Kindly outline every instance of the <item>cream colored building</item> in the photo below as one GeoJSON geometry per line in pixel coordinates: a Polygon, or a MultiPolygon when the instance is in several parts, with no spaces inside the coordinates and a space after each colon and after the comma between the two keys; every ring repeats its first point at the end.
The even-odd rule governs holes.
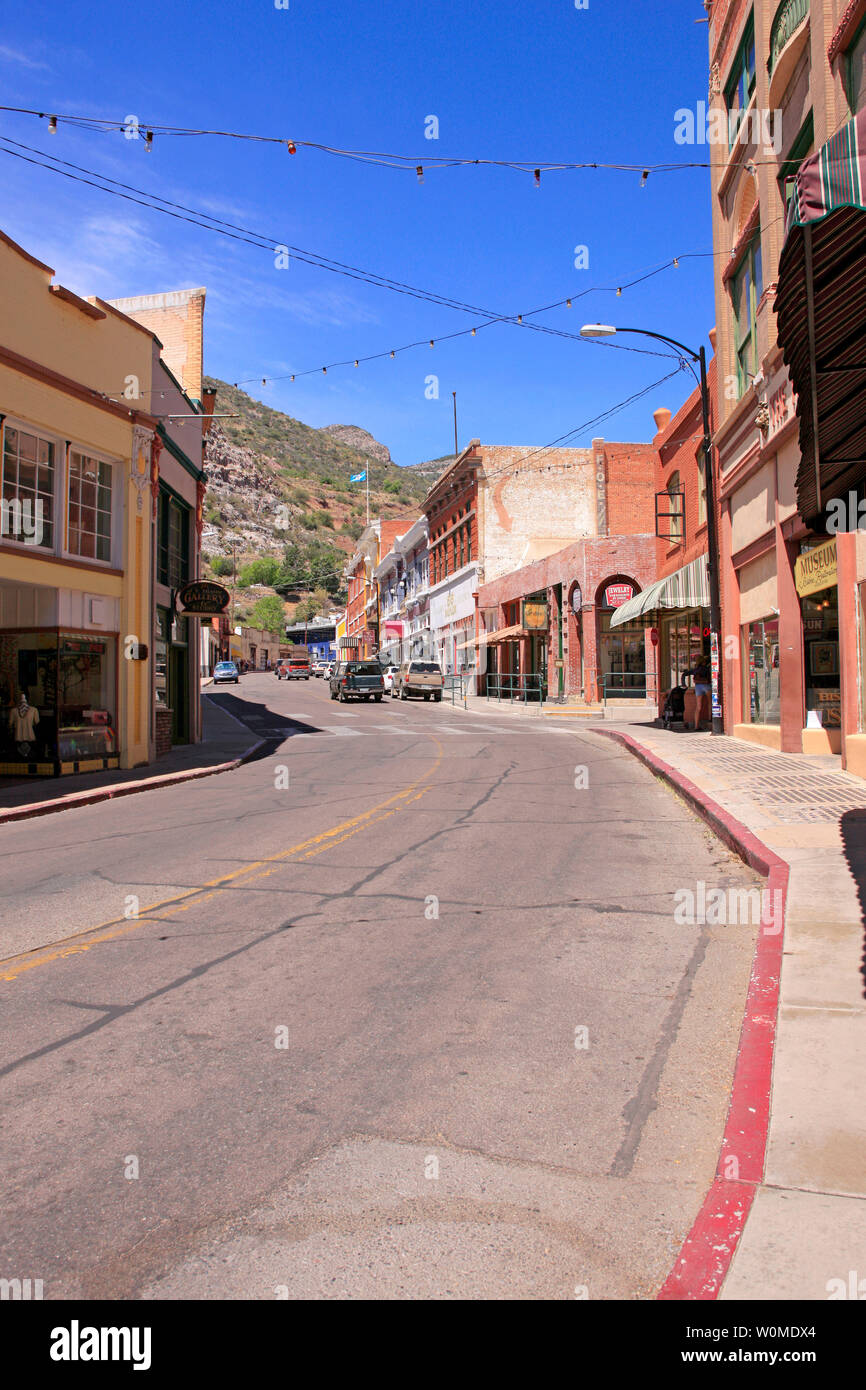
{"type": "Polygon", "coordinates": [[[141,407],[151,376],[152,334],[97,298],[83,300],[54,281],[54,272],[0,232],[0,320],[4,326],[0,356],[0,449],[3,507],[0,540],[0,772],[33,775],[143,764],[150,759],[151,504],[153,417],[141,407]],[[40,715],[30,721],[32,739],[17,738],[22,726],[14,713],[24,701],[40,715]]]}

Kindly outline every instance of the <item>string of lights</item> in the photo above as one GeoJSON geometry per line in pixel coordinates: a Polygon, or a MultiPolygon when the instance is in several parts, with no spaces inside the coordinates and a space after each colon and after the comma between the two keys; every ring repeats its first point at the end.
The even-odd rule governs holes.
{"type": "MultiPolygon", "coordinates": [[[[571,299],[581,297],[590,291],[584,290],[569,298],[516,315],[501,314],[368,271],[275,239],[164,198],[159,195],[113,179],[0,136],[0,152],[125,200],[267,251],[285,253],[297,261],[401,294],[469,314],[484,315],[491,322],[501,322],[563,338],[582,341],[579,334],[530,321],[533,317],[561,307],[570,307],[571,299]]],[[[665,357],[670,354],[619,344],[604,343],[615,350],[665,357]]],[[[650,272],[656,274],[672,265],[679,265],[678,257],[650,272]]],[[[683,253],[682,258],[709,255],[714,253],[683,253]]],[[[617,295],[631,285],[616,286],[617,295]]],[[[646,275],[636,279],[633,284],[652,276],[646,275]]]]}
{"type": "Polygon", "coordinates": [[[536,186],[540,186],[542,173],[597,170],[641,175],[641,186],[645,186],[650,175],[710,168],[709,161],[672,161],[657,163],[632,163],[589,160],[577,161],[523,160],[435,155],[428,150],[422,156],[380,151],[345,149],[320,142],[289,138],[284,135],[267,135],[210,128],[189,128],[147,121],[131,115],[120,120],[89,116],[78,113],[48,113],[34,108],[0,105],[0,111],[47,120],[49,130],[56,134],[61,123],[77,129],[106,134],[119,133],[127,138],[141,139],[146,150],[152,150],[155,137],[201,137],[282,146],[293,156],[300,150],[310,150],[329,156],[410,173],[423,183],[425,173],[464,167],[485,167],[505,169],[531,176],[536,186]]]}

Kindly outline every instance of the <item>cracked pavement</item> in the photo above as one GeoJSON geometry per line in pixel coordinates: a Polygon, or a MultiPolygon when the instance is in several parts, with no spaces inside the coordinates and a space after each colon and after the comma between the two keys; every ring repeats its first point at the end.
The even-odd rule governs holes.
{"type": "Polygon", "coordinates": [[[575,1298],[651,1298],[663,1281],[714,1174],[755,939],[752,926],[686,927],[674,923],[674,892],[703,879],[709,887],[748,887],[760,881],[629,754],[590,734],[451,711],[447,705],[361,705],[339,714],[320,683],[285,684],[263,674],[213,698],[269,740],[257,759],[232,773],[5,827],[0,862],[3,1034],[2,1074],[4,1210],[0,1273],[44,1279],[46,1298],[575,1298]],[[589,787],[575,788],[575,767],[588,767],[589,787]],[[364,738],[325,732],[345,724],[364,738]]]}

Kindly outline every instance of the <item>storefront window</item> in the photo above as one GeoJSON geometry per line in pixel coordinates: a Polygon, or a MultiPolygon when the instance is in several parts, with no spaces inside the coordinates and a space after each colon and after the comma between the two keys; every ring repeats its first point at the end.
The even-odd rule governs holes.
{"type": "Polygon", "coordinates": [[[2,762],[5,768],[53,772],[56,764],[113,758],[118,754],[116,731],[116,638],[91,634],[44,631],[0,634],[0,700],[2,704],[2,762]]]}
{"type": "Polygon", "coordinates": [[[838,617],[838,591],[836,585],[801,599],[804,639],[804,664],[806,688],[807,727],[841,728],[841,696],[839,666],[838,617]]]}
{"type": "Polygon", "coordinates": [[[709,653],[709,639],[703,635],[708,623],[708,615],[702,610],[692,610],[663,619],[660,624],[661,645],[660,674],[663,690],[669,690],[682,683],[691,684],[690,680],[682,680],[702,660],[707,658],[709,653]]]}
{"type": "Polygon", "coordinates": [[[744,627],[743,634],[745,651],[744,676],[747,683],[744,705],[749,711],[749,723],[777,725],[780,721],[779,623],[777,619],[768,619],[755,622],[744,627]]]}
{"type": "Polygon", "coordinates": [[[611,630],[612,611],[602,611],[599,616],[599,670],[601,687],[610,695],[641,696],[646,692],[645,631],[643,621],[623,625],[611,630]]]}

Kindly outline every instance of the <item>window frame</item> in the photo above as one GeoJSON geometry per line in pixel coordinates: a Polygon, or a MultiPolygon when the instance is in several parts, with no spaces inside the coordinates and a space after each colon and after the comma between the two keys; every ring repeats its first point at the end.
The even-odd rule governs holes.
{"type": "MultiPolygon", "coordinates": [[[[849,43],[844,51],[843,60],[843,85],[847,102],[852,116],[856,115],[858,109],[852,99],[851,81],[852,77],[852,63],[854,51],[857,46],[866,36],[866,14],[862,20],[849,43]]],[[[866,81],[864,81],[861,97],[866,97],[866,81]]],[[[861,100],[861,106],[865,103],[861,100]]]]}
{"type": "Polygon", "coordinates": [[[786,220],[798,172],[804,160],[813,152],[814,142],[814,111],[810,110],[791,146],[788,154],[781,165],[777,180],[785,211],[786,220]]]}
{"type": "Polygon", "coordinates": [[[756,90],[757,66],[757,52],[755,36],[754,11],[750,11],[724,87],[724,93],[728,130],[728,146],[730,151],[737,141],[742,123],[756,90]],[[744,99],[738,107],[732,108],[732,99],[739,91],[741,83],[747,76],[746,56],[751,46],[752,62],[751,76],[744,89],[744,99]],[[732,112],[736,112],[736,124],[732,120],[732,112]]]}
{"type": "Polygon", "coordinates": [[[760,226],[746,248],[734,274],[730,276],[729,293],[734,323],[734,345],[739,393],[738,399],[742,398],[748,389],[751,381],[757,373],[758,362],[757,343],[757,311],[763,292],[763,276],[760,226]],[[741,337],[740,314],[737,305],[736,287],[747,271],[749,278],[748,290],[749,296],[749,331],[741,337]],[[751,372],[746,372],[743,363],[743,355],[747,348],[751,350],[751,372]]]}
{"type": "Polygon", "coordinates": [[[117,484],[123,473],[118,461],[88,447],[70,440],[65,461],[63,488],[64,506],[61,553],[63,558],[107,568],[113,567],[116,557],[121,518],[119,514],[119,501],[122,489],[117,484]],[[110,523],[108,559],[84,555],[70,548],[70,514],[71,510],[70,489],[72,478],[72,454],[76,454],[110,470],[110,507],[108,512],[110,523]]]}
{"type": "MultiPolygon", "coordinates": [[[[0,543],[14,547],[32,555],[58,556],[58,520],[62,518],[62,495],[61,478],[65,476],[66,441],[49,432],[43,432],[31,424],[7,414],[0,424],[0,500],[4,498],[6,481],[6,442],[9,429],[19,434],[27,434],[51,446],[53,453],[52,470],[53,474],[51,495],[52,507],[51,527],[52,537],[50,544],[40,544],[22,539],[17,539],[11,534],[0,534],[0,543]]],[[[37,470],[34,492],[34,501],[39,499],[37,470]]],[[[16,499],[21,498],[16,480],[16,499]]],[[[21,460],[19,452],[15,460],[21,460]]]]}

